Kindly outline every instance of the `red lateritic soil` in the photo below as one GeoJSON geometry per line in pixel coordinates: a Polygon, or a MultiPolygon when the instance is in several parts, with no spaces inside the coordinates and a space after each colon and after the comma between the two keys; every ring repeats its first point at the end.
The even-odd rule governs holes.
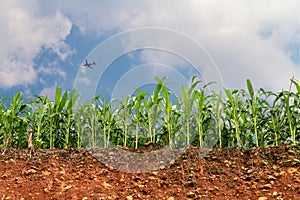
{"type": "Polygon", "coordinates": [[[199,149],[191,147],[168,166],[154,171],[142,173],[127,173],[106,166],[93,157],[87,150],[37,150],[31,157],[28,150],[7,149],[2,156],[4,150],[0,148],[0,199],[39,199],[116,199],[125,200],[142,199],[177,200],[188,199],[244,199],[263,200],[276,199],[293,200],[300,199],[300,155],[295,151],[282,144],[280,147],[244,149],[240,150],[234,149],[214,149],[204,158],[199,157],[199,149]]]}

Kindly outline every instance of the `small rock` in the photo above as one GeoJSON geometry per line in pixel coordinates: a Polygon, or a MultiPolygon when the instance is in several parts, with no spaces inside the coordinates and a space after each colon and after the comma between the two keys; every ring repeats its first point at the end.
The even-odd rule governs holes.
{"type": "Polygon", "coordinates": [[[158,178],[152,177],[154,176],[149,176],[148,179],[151,180],[156,180],[158,178]]]}
{"type": "Polygon", "coordinates": [[[38,172],[34,169],[30,169],[26,171],[25,174],[28,175],[37,173],[38,172]]]}
{"type": "Polygon", "coordinates": [[[153,171],[152,173],[153,175],[157,175],[160,174],[156,171],[153,171]]]}
{"type": "Polygon", "coordinates": [[[278,196],[278,192],[275,191],[271,194],[274,196],[278,196]]]}
{"type": "Polygon", "coordinates": [[[165,167],[166,166],[162,165],[158,168],[161,170],[165,169],[165,167]]]}
{"type": "Polygon", "coordinates": [[[61,183],[61,180],[55,177],[54,180],[59,183],[61,183]]]}
{"type": "Polygon", "coordinates": [[[274,176],[270,175],[269,176],[268,174],[267,179],[272,180],[276,180],[276,178],[274,176]]]}
{"type": "Polygon", "coordinates": [[[166,200],[175,200],[175,198],[174,197],[170,197],[166,200]]]}
{"type": "Polygon", "coordinates": [[[130,195],[126,197],[126,200],[133,200],[133,197],[130,195]]]}
{"type": "Polygon", "coordinates": [[[44,192],[47,193],[49,193],[50,192],[48,188],[44,188],[44,192]]]}
{"type": "Polygon", "coordinates": [[[195,195],[195,193],[191,191],[188,193],[187,192],[187,196],[190,198],[194,197],[195,195]]]}
{"type": "Polygon", "coordinates": [[[102,185],[106,188],[110,187],[112,186],[104,181],[102,185]]]}
{"type": "Polygon", "coordinates": [[[271,189],[272,187],[272,185],[270,184],[266,184],[262,186],[262,188],[267,189],[271,189]]]}
{"type": "Polygon", "coordinates": [[[172,165],[176,162],[174,161],[176,160],[172,159],[169,164],[172,165]]]}
{"type": "Polygon", "coordinates": [[[63,191],[64,191],[68,190],[72,188],[72,185],[68,185],[70,186],[66,186],[63,191]]]}
{"type": "Polygon", "coordinates": [[[258,200],[267,200],[269,198],[265,197],[259,197],[258,200]]]}

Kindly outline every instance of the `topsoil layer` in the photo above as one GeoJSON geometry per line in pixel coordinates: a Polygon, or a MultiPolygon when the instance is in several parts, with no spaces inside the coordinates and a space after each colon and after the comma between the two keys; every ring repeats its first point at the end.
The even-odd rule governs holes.
{"type": "Polygon", "coordinates": [[[300,199],[300,156],[295,150],[288,148],[285,144],[278,147],[245,149],[214,149],[210,151],[193,147],[170,153],[167,149],[155,154],[156,150],[150,146],[134,154],[130,153],[129,157],[124,157],[126,150],[119,156],[117,149],[100,149],[96,151],[80,150],[37,150],[30,154],[28,150],[0,149],[0,199],[101,199],[158,199],[162,200],[191,199],[249,199],[253,200],[282,199],[300,199]]]}

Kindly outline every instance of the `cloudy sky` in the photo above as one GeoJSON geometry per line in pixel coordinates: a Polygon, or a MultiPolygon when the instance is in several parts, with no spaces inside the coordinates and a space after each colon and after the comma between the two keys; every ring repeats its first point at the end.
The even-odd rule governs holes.
{"type": "Polygon", "coordinates": [[[300,81],[299,43],[300,23],[300,0],[225,0],[221,1],[213,0],[167,0],[163,1],[155,0],[116,0],[112,1],[92,0],[39,1],[35,0],[7,0],[0,2],[0,93],[5,97],[14,95],[18,91],[22,91],[26,95],[44,95],[53,96],[56,87],[61,87],[65,90],[70,90],[76,87],[83,91],[91,87],[91,93],[124,93],[124,88],[138,87],[150,83],[154,76],[162,77],[166,76],[176,84],[188,82],[192,75],[199,73],[203,80],[208,81],[216,79],[226,88],[244,88],[246,78],[251,79],[255,88],[263,87],[275,91],[288,88],[290,79],[294,77],[300,81]],[[98,63],[91,69],[81,66],[86,58],[90,62],[94,61],[98,63]]]}

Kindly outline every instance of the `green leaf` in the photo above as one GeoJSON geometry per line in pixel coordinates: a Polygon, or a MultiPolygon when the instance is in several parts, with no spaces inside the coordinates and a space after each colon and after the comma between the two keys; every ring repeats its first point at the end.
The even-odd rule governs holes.
{"type": "Polygon", "coordinates": [[[253,100],[254,94],[254,92],[251,81],[249,80],[251,79],[247,79],[246,83],[247,81],[247,87],[250,95],[253,100]]]}
{"type": "Polygon", "coordinates": [[[224,89],[227,96],[230,102],[233,103],[233,99],[232,94],[230,90],[225,88],[226,89],[224,89]]]}
{"type": "Polygon", "coordinates": [[[60,112],[62,111],[66,104],[66,103],[68,96],[68,92],[65,92],[61,100],[60,101],[59,106],[57,111],[60,112]]]}
{"type": "Polygon", "coordinates": [[[61,89],[59,86],[56,90],[55,101],[55,107],[58,107],[60,102],[61,94],[61,89]]]}
{"type": "Polygon", "coordinates": [[[300,86],[298,82],[297,82],[293,79],[291,79],[292,84],[293,83],[297,90],[297,94],[300,94],[300,86]]]}

